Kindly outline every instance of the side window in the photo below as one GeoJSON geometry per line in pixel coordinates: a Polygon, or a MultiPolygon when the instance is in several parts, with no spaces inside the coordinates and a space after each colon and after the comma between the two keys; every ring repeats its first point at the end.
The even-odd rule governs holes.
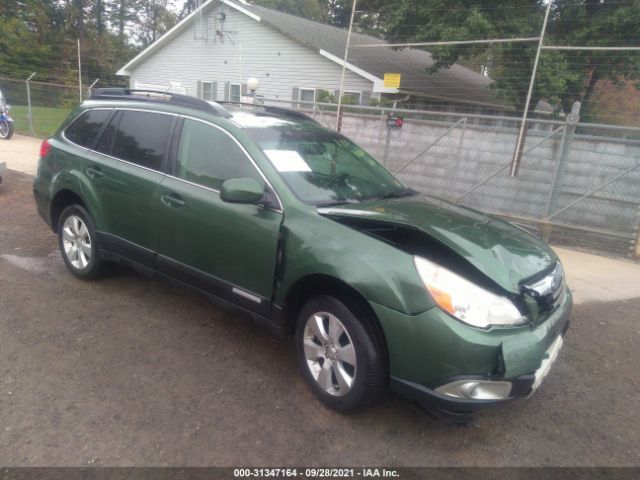
{"type": "MultiPolygon", "coordinates": [[[[315,96],[316,92],[315,89],[301,88],[299,90],[299,100],[302,102],[315,102],[315,96]]],[[[304,107],[308,107],[308,105],[303,105],[304,107]]]]}
{"type": "Polygon", "coordinates": [[[149,112],[130,111],[124,110],[121,114],[121,118],[114,133],[112,156],[155,170],[160,170],[166,142],[171,132],[174,116],[149,112]]]}
{"type": "Polygon", "coordinates": [[[107,126],[104,130],[95,148],[96,151],[109,155],[111,154],[116,127],[117,126],[121,116],[121,112],[116,112],[107,126]]]}
{"type": "Polygon", "coordinates": [[[205,100],[213,100],[213,83],[209,81],[203,81],[202,84],[202,98],[205,100]]]}
{"type": "Polygon", "coordinates": [[[100,130],[111,114],[112,110],[90,110],[85,112],[70,125],[65,131],[66,138],[72,142],[83,147],[90,148],[100,130]]]}
{"type": "Polygon", "coordinates": [[[240,102],[241,100],[241,85],[238,83],[230,83],[230,95],[229,100],[232,102],[240,102]]]}
{"type": "Polygon", "coordinates": [[[224,180],[240,178],[254,178],[262,184],[263,180],[253,164],[231,137],[219,129],[198,121],[184,119],[176,164],[176,176],[183,179],[208,187],[219,190],[224,180]]]}

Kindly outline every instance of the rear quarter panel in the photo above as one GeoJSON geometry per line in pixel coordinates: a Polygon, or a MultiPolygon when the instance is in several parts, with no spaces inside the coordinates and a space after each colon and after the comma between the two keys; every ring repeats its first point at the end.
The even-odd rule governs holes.
{"type": "Polygon", "coordinates": [[[51,225],[51,203],[60,191],[69,190],[80,197],[97,225],[102,222],[102,214],[99,204],[96,200],[95,192],[87,178],[83,173],[84,159],[86,149],[70,144],[59,135],[48,140],[52,148],[46,158],[40,160],[38,174],[34,182],[34,192],[39,209],[54,230],[56,225],[51,225]]]}

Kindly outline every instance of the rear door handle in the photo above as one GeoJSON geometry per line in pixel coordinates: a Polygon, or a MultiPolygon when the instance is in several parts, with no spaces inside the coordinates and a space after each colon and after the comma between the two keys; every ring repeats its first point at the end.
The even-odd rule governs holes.
{"type": "Polygon", "coordinates": [[[104,172],[98,167],[88,167],[86,170],[87,175],[91,178],[95,178],[94,179],[103,177],[104,176],[104,172]]]}
{"type": "Polygon", "coordinates": [[[170,207],[182,207],[186,206],[186,202],[178,194],[174,193],[167,193],[161,195],[161,201],[166,205],[170,207]]]}

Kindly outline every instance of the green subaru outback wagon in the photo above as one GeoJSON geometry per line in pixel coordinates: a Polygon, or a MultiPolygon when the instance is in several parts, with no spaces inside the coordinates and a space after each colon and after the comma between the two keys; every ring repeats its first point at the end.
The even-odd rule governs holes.
{"type": "Polygon", "coordinates": [[[216,104],[185,96],[102,88],[73,112],[54,137],[43,142],[34,190],[39,213],[58,236],[62,256],[70,272],[81,279],[94,279],[113,261],[193,287],[223,305],[239,308],[282,337],[294,337],[301,372],[318,399],[339,411],[352,411],[373,404],[388,388],[416,400],[429,409],[450,418],[465,419],[476,409],[528,396],[536,390],[558,356],[569,321],[572,301],[559,260],[548,246],[522,229],[474,210],[460,207],[407,188],[368,154],[345,137],[321,126],[301,113],[273,107],[216,104]]]}

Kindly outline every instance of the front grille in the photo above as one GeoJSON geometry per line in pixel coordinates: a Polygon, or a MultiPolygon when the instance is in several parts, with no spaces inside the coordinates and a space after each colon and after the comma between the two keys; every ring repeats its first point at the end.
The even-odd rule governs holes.
{"type": "Polygon", "coordinates": [[[562,266],[559,262],[552,271],[541,278],[535,280],[523,285],[523,291],[535,300],[541,312],[554,310],[557,306],[561,304],[564,298],[565,290],[564,274],[562,266]]]}

